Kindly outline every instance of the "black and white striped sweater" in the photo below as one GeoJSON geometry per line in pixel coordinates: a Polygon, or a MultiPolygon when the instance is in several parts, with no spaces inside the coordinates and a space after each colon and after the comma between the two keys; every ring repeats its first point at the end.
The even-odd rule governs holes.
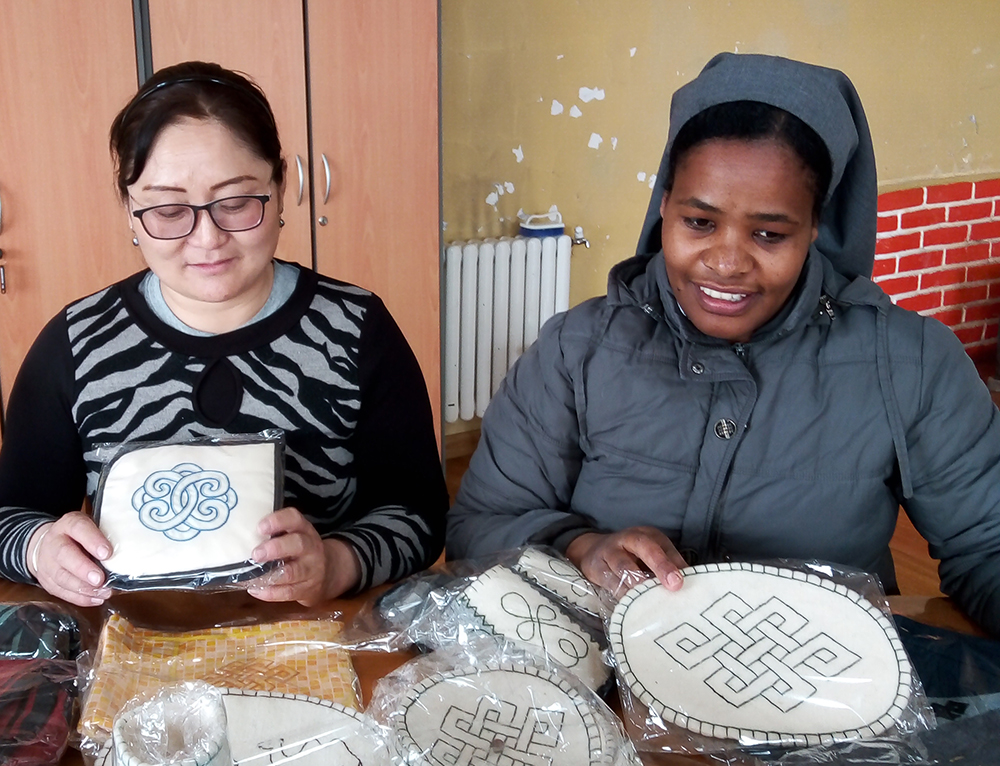
{"type": "Polygon", "coordinates": [[[232,332],[210,337],[195,337],[169,327],[156,317],[138,291],[143,272],[69,305],[45,327],[27,355],[11,393],[0,459],[0,577],[32,583],[25,559],[26,543],[38,525],[81,507],[85,494],[93,501],[100,473],[98,446],[126,441],[167,441],[278,428],[286,431],[285,502],[301,511],[324,537],[336,535],[354,545],[362,565],[361,590],[431,565],[442,549],[448,498],[438,456],[426,386],[414,355],[381,300],[367,291],[301,269],[294,293],[273,315],[232,332]]]}

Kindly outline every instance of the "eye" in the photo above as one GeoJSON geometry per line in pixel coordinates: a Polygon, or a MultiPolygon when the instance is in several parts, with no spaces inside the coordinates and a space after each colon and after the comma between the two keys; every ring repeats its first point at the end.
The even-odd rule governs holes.
{"type": "Polygon", "coordinates": [[[780,232],[765,230],[758,230],[754,232],[754,236],[766,244],[779,244],[787,239],[788,235],[780,232]]]}
{"type": "Polygon", "coordinates": [[[188,209],[180,206],[165,206],[161,207],[157,207],[147,211],[145,215],[151,215],[163,221],[170,221],[178,219],[184,216],[188,213],[188,209]]]}
{"type": "Polygon", "coordinates": [[[713,222],[709,219],[705,218],[691,217],[684,217],[683,220],[685,225],[689,228],[697,232],[706,232],[712,230],[713,226],[713,222]]]}
{"type": "Polygon", "coordinates": [[[223,213],[230,214],[238,213],[246,208],[250,201],[249,199],[242,197],[238,197],[220,201],[217,205],[223,213]]]}

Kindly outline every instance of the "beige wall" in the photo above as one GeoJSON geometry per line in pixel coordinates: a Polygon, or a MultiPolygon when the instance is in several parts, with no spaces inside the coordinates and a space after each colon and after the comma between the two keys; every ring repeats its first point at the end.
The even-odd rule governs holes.
{"type": "Polygon", "coordinates": [[[865,105],[873,133],[882,191],[948,180],[1000,176],[1000,2],[994,0],[484,0],[442,0],[443,200],[445,241],[516,234],[518,210],[543,213],[556,203],[569,228],[582,224],[592,248],[574,247],[571,303],[604,292],[608,268],[632,254],[649,197],[649,176],[656,172],[666,136],[670,94],[693,77],[710,57],[721,50],[773,53],[841,69],[853,79],[865,105]],[[580,88],[604,90],[604,100],[581,101],[580,88]],[[486,200],[498,187],[505,189],[494,205],[486,200]],[[593,133],[602,137],[598,149],[588,147],[593,133]],[[554,99],[562,104],[563,114],[551,114],[554,99]]]}

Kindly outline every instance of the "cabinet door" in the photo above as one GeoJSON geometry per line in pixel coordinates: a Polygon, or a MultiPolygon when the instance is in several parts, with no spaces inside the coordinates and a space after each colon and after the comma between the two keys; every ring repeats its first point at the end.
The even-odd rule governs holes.
{"type": "Polygon", "coordinates": [[[116,195],[108,149],[108,133],[112,120],[138,86],[131,4],[126,2],[83,3],[76,0],[0,0],[0,248],[3,252],[5,292],[0,293],[0,392],[4,406],[16,373],[30,345],[43,325],[69,301],[101,288],[143,267],[138,250],[132,247],[127,215],[116,195]]]}
{"type": "Polygon", "coordinates": [[[439,279],[440,241],[438,107],[438,0],[319,0],[308,4],[309,65],[315,199],[317,263],[319,272],[369,288],[381,296],[415,351],[428,385],[436,421],[440,422],[440,360],[439,279]],[[329,194],[324,159],[329,167],[329,194]]]}
{"type": "Polygon", "coordinates": [[[263,89],[274,112],[284,153],[288,163],[283,217],[285,224],[280,236],[277,255],[281,259],[300,263],[310,268],[314,266],[308,181],[308,153],[303,10],[301,0],[149,0],[150,35],[153,67],[157,69],[188,60],[210,61],[247,74],[263,89]]]}

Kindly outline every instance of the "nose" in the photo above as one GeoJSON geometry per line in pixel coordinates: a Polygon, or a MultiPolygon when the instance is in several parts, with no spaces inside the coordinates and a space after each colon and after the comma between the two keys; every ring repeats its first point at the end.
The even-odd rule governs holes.
{"type": "Polygon", "coordinates": [[[225,241],[229,234],[218,227],[212,219],[207,210],[199,210],[195,212],[196,218],[194,230],[188,235],[187,240],[190,244],[201,249],[210,250],[219,246],[225,241]]]}
{"type": "Polygon", "coordinates": [[[728,278],[743,276],[754,268],[754,259],[747,246],[738,232],[731,230],[723,230],[718,232],[710,247],[706,249],[702,260],[707,267],[721,277],[728,278]]]}

